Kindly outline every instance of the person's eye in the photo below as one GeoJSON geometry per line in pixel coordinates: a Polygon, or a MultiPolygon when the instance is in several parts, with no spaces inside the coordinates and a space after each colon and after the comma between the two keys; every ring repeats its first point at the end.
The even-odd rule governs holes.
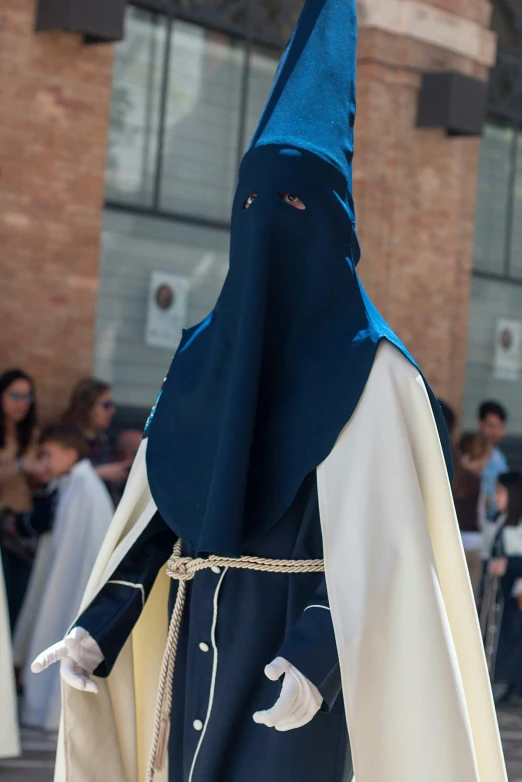
{"type": "Polygon", "coordinates": [[[257,193],[251,193],[246,199],[244,203],[243,208],[245,210],[249,208],[253,203],[257,197],[257,193]]]}
{"type": "Polygon", "coordinates": [[[287,193],[282,192],[277,194],[280,199],[286,203],[297,209],[301,210],[305,210],[306,206],[297,196],[287,193]]]}

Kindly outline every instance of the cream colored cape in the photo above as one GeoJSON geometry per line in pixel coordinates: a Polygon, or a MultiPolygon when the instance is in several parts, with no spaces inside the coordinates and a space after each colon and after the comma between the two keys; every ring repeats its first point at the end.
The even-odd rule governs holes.
{"type": "MultiPolygon", "coordinates": [[[[327,584],[341,667],[343,690],[357,782],[507,782],[506,773],[474,605],[442,453],[426,389],[418,371],[387,342],[381,346],[360,403],[328,458],[317,470],[327,584]]],[[[166,630],[167,577],[161,573],[143,614],[108,680],[100,682],[100,695],[92,696],[64,687],[64,707],[56,782],[143,782],[159,664],[166,630]]],[[[89,584],[84,603],[85,607],[151,518],[155,509],[147,483],[143,442],[122,501],[89,584]]],[[[156,782],[168,779],[164,771],[156,782]]]]}
{"type": "Polygon", "coordinates": [[[20,754],[20,747],[15,688],[13,660],[11,645],[11,635],[2,562],[0,557],[0,758],[15,757],[20,754]]]}

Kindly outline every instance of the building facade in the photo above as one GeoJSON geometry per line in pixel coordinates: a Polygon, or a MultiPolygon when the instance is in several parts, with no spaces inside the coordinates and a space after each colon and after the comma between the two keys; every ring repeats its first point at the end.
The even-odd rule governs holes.
{"type": "MultiPolygon", "coordinates": [[[[4,294],[0,301],[4,325],[0,349],[0,368],[17,365],[36,375],[44,417],[51,418],[63,407],[72,384],[81,375],[94,373],[112,382],[116,401],[129,420],[144,421],[174,350],[180,326],[197,322],[211,310],[227,270],[230,208],[240,159],[265,101],[284,42],[300,9],[300,0],[137,0],[126,5],[124,39],[115,45],[88,45],[79,33],[33,31],[37,0],[5,0],[0,38],[3,75],[4,122],[0,128],[0,252],[4,294]],[[171,288],[166,306],[160,305],[160,289],[171,288]]],[[[359,4],[358,101],[354,181],[358,228],[362,247],[361,276],[372,298],[420,362],[437,393],[464,410],[464,421],[471,424],[476,403],[486,393],[505,401],[513,411],[513,431],[522,435],[522,410],[515,412],[519,376],[504,355],[504,377],[495,365],[495,344],[503,318],[517,341],[517,313],[521,313],[517,216],[519,194],[517,100],[508,111],[494,107],[494,87],[483,138],[449,134],[444,127],[419,128],[417,114],[424,73],[448,71],[495,83],[504,61],[494,71],[497,33],[501,42],[499,58],[510,56],[518,63],[515,23],[510,6],[496,8],[492,28],[490,0],[361,0],[359,4]]]]}
{"type": "Polygon", "coordinates": [[[468,334],[464,407],[464,424],[472,427],[478,404],[486,397],[503,402],[509,412],[509,431],[515,436],[522,435],[522,139],[521,131],[522,113],[522,3],[517,0],[504,0],[495,4],[492,25],[498,37],[497,62],[490,75],[487,118],[480,145],[470,315],[468,334]]]}

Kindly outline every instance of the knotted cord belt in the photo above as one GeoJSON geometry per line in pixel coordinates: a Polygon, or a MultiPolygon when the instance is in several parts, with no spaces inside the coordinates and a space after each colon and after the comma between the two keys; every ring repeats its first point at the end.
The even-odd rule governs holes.
{"type": "Polygon", "coordinates": [[[167,565],[167,576],[179,582],[176,600],[169,626],[167,641],[161,667],[156,705],[152,742],[146,776],[146,782],[153,782],[155,772],[163,769],[167,754],[172,702],[172,684],[181,623],[186,595],[186,582],[193,579],[197,572],[214,567],[244,569],[267,572],[292,574],[301,573],[317,573],[324,572],[324,560],[277,560],[246,556],[238,558],[229,558],[212,555],[207,558],[199,558],[181,557],[181,540],[174,545],[173,554],[167,565]]]}

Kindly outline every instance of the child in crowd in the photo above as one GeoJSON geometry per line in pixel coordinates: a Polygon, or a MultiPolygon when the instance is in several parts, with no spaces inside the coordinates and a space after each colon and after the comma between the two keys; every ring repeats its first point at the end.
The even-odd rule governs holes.
{"type": "Polygon", "coordinates": [[[463,434],[459,442],[455,460],[455,475],[452,488],[456,511],[471,582],[476,596],[482,573],[482,537],[486,516],[486,496],[482,488],[481,475],[491,456],[492,447],[483,434],[463,434]]]}
{"type": "MultiPolygon", "coordinates": [[[[111,520],[114,508],[109,493],[88,459],[88,446],[80,430],[75,425],[61,424],[44,430],[40,442],[41,454],[55,480],[53,487],[56,492],[54,500],[41,507],[34,517],[18,517],[15,523],[28,525],[38,534],[51,530],[45,546],[38,556],[15,635],[15,661],[20,664],[31,660],[39,650],[46,647],[57,637],[63,637],[76,617],[89,576],[111,520]]],[[[34,676],[27,665],[24,670],[24,697],[21,716],[23,724],[54,731],[58,728],[60,712],[60,678],[58,668],[46,671],[44,676],[34,676]]]]}
{"type": "Polygon", "coordinates": [[[489,525],[485,537],[485,553],[487,560],[482,623],[485,628],[489,621],[489,634],[486,640],[486,649],[491,674],[495,682],[495,699],[498,703],[510,696],[522,696],[522,615],[518,601],[522,575],[522,473],[511,472],[500,476],[497,482],[495,500],[498,513],[495,523],[489,525]]]}

